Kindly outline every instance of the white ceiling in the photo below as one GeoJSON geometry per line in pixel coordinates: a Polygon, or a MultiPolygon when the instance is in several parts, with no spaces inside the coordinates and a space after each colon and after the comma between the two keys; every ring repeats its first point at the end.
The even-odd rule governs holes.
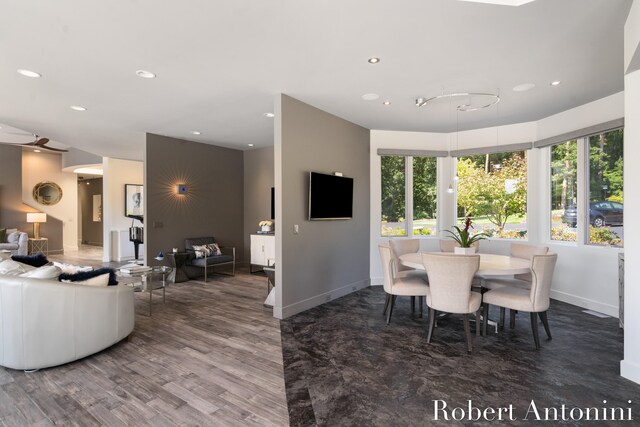
{"type": "Polygon", "coordinates": [[[262,114],[273,110],[273,95],[282,92],[370,129],[449,132],[456,129],[456,112],[450,105],[416,108],[414,99],[452,92],[500,92],[502,99],[497,108],[458,114],[459,130],[535,120],[623,90],[623,26],[632,0],[539,0],[517,7],[448,0],[321,0],[263,0],[117,1],[24,0],[5,2],[0,21],[0,142],[27,142],[34,139],[10,133],[18,129],[50,138],[55,146],[71,146],[100,155],[141,160],[146,132],[243,149],[250,143],[258,147],[273,145],[273,121],[262,114]],[[17,74],[18,67],[40,72],[44,77],[34,80],[17,74]],[[141,79],[134,74],[139,68],[157,73],[157,79],[141,79]],[[514,85],[535,82],[536,88],[527,92],[512,92],[514,85]],[[362,101],[364,93],[380,93],[378,101],[362,101]],[[85,105],[87,112],[72,111],[70,105],[85,105]],[[382,59],[374,66],[366,60],[374,55],[382,59]],[[557,88],[548,84],[553,80],[563,81],[557,88]],[[199,137],[189,134],[193,129],[203,132],[199,137]]]}

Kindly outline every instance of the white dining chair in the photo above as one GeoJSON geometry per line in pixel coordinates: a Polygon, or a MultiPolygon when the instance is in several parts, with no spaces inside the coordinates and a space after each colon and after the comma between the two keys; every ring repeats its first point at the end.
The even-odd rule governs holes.
{"type": "MultiPolygon", "coordinates": [[[[532,330],[536,349],[540,348],[537,324],[537,316],[539,316],[544,326],[547,336],[552,339],[547,317],[547,313],[550,303],[550,291],[554,269],[557,261],[557,254],[548,254],[546,255],[533,255],[531,260],[532,278],[530,289],[513,286],[503,286],[484,293],[483,302],[484,318],[487,319],[489,306],[494,305],[512,310],[530,312],[532,330]]],[[[486,321],[483,327],[486,335],[486,321]]]]}
{"type": "Polygon", "coordinates": [[[480,335],[480,316],[481,294],[471,290],[472,280],[479,267],[480,255],[463,255],[428,253],[423,253],[422,257],[424,265],[430,280],[430,291],[426,299],[429,310],[429,325],[427,343],[431,343],[437,311],[463,315],[464,327],[468,351],[472,352],[472,345],[468,313],[476,313],[476,335],[480,335]]]}
{"type": "MultiPolygon", "coordinates": [[[[531,273],[516,274],[512,277],[480,276],[480,283],[483,291],[487,290],[496,289],[505,286],[513,286],[525,289],[531,289],[531,284],[532,278],[531,273]]],[[[538,245],[534,245],[519,243],[511,243],[510,250],[510,256],[517,258],[525,259],[530,261],[534,255],[544,255],[548,253],[548,246],[538,245]]],[[[517,311],[510,309],[510,328],[514,329],[515,325],[517,311]]],[[[500,318],[499,322],[500,326],[504,326],[505,308],[500,308],[500,318]]]]}
{"type": "MultiPolygon", "coordinates": [[[[410,253],[417,253],[420,249],[420,241],[417,239],[412,239],[401,238],[397,239],[389,239],[389,245],[392,251],[392,255],[395,262],[395,277],[399,278],[411,276],[418,277],[428,283],[428,277],[425,271],[416,269],[402,265],[399,258],[402,255],[410,253]]],[[[419,317],[422,317],[423,311],[423,299],[419,297],[419,317]]],[[[412,313],[415,313],[415,297],[411,297],[411,303],[412,313]]]]}
{"type": "Polygon", "coordinates": [[[395,261],[392,256],[392,252],[390,246],[379,245],[379,250],[381,258],[383,270],[383,285],[386,296],[385,304],[383,312],[387,317],[386,322],[389,325],[395,301],[397,296],[406,296],[422,298],[429,294],[429,286],[424,279],[419,276],[415,276],[395,277],[395,261]]]}

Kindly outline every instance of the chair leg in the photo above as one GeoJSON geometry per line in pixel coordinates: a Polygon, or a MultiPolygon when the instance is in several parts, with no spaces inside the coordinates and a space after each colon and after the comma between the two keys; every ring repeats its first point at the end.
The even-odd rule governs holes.
{"type": "Polygon", "coordinates": [[[391,323],[390,322],[391,317],[392,313],[396,298],[396,295],[392,295],[391,297],[390,304],[387,314],[387,324],[391,323]]]}
{"type": "Polygon", "coordinates": [[[514,329],[516,320],[517,310],[510,309],[510,329],[514,329]]]}
{"type": "Polygon", "coordinates": [[[505,309],[504,307],[500,307],[499,326],[502,329],[504,329],[505,319],[505,309]]]}
{"type": "Polygon", "coordinates": [[[534,338],[535,345],[537,350],[540,349],[540,345],[539,338],[537,320],[537,314],[533,312],[531,313],[530,314],[531,322],[531,326],[534,338]]]}
{"type": "Polygon", "coordinates": [[[420,296],[419,299],[419,318],[422,318],[423,316],[423,301],[425,297],[424,296],[420,296]]]}
{"type": "Polygon", "coordinates": [[[539,312],[538,314],[543,324],[544,328],[549,340],[553,339],[552,338],[548,322],[547,313],[546,311],[542,312],[539,312]]]}
{"type": "Polygon", "coordinates": [[[427,338],[427,343],[430,343],[432,337],[435,324],[436,315],[436,311],[432,308],[429,308],[429,315],[428,313],[429,319],[429,324],[427,338]]]}
{"type": "Polygon", "coordinates": [[[470,354],[472,351],[472,346],[469,319],[469,315],[467,314],[463,314],[463,318],[465,334],[467,343],[467,350],[470,354]]]}
{"type": "Polygon", "coordinates": [[[390,294],[386,294],[385,304],[384,305],[383,316],[386,315],[388,307],[390,302],[391,296],[390,294]]]}
{"type": "Polygon", "coordinates": [[[483,335],[486,336],[487,334],[488,319],[489,309],[489,304],[485,303],[483,303],[483,335]]]}
{"type": "Polygon", "coordinates": [[[481,313],[482,309],[483,308],[479,307],[475,314],[476,318],[476,336],[480,336],[481,334],[481,318],[482,320],[481,313]]]}
{"type": "Polygon", "coordinates": [[[411,296],[411,311],[412,317],[415,313],[415,301],[416,297],[415,296],[411,296]]]}

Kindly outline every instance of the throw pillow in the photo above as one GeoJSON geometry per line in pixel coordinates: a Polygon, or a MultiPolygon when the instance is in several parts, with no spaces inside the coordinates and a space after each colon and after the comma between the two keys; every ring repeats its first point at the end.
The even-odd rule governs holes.
{"type": "Polygon", "coordinates": [[[61,270],[57,267],[53,265],[46,265],[48,266],[43,266],[30,271],[28,271],[19,275],[21,277],[27,277],[41,279],[57,279],[60,274],[61,274],[61,270]]]}
{"type": "Polygon", "coordinates": [[[7,231],[5,228],[1,228],[0,231],[0,243],[3,243],[7,242],[7,231]]]}
{"type": "Polygon", "coordinates": [[[206,246],[210,249],[211,255],[222,255],[221,249],[217,243],[211,243],[213,244],[209,244],[206,246]]]}
{"type": "Polygon", "coordinates": [[[18,275],[26,272],[23,266],[19,263],[10,259],[8,259],[0,262],[0,274],[5,275],[18,275]]]}
{"type": "Polygon", "coordinates": [[[39,252],[33,255],[13,255],[11,258],[15,261],[19,262],[35,267],[40,267],[45,265],[49,263],[47,257],[43,253],[39,252]]]}
{"type": "Polygon", "coordinates": [[[207,245],[193,245],[193,249],[195,253],[196,258],[204,258],[206,255],[207,257],[212,255],[211,248],[207,245]]]}
{"type": "Polygon", "coordinates": [[[20,233],[21,232],[15,231],[7,234],[7,243],[12,243],[17,244],[19,243],[20,233]]]}
{"type": "Polygon", "coordinates": [[[117,285],[118,283],[116,279],[115,270],[111,268],[104,267],[95,270],[79,272],[75,274],[71,274],[63,273],[59,275],[59,281],[68,282],[77,282],[86,281],[95,277],[104,275],[108,273],[107,281],[109,286],[117,285]]]}
{"type": "Polygon", "coordinates": [[[66,283],[72,283],[78,285],[83,285],[101,287],[107,287],[109,280],[109,273],[104,273],[104,274],[84,280],[73,281],[67,280],[61,280],[61,282],[66,283]]]}
{"type": "Polygon", "coordinates": [[[62,271],[62,273],[73,274],[80,272],[92,271],[94,267],[88,266],[79,266],[71,264],[57,262],[56,260],[52,263],[62,271]]]}

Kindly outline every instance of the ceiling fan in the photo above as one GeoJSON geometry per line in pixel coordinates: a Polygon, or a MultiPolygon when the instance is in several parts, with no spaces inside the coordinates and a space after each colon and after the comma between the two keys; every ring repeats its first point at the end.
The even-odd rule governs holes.
{"type": "MultiPolygon", "coordinates": [[[[65,149],[59,149],[51,147],[45,146],[49,142],[49,138],[40,138],[38,134],[33,134],[34,138],[34,141],[22,144],[18,144],[24,147],[36,149],[42,149],[55,152],[69,152],[65,149]]],[[[15,143],[10,145],[16,145],[15,143]]]]}

